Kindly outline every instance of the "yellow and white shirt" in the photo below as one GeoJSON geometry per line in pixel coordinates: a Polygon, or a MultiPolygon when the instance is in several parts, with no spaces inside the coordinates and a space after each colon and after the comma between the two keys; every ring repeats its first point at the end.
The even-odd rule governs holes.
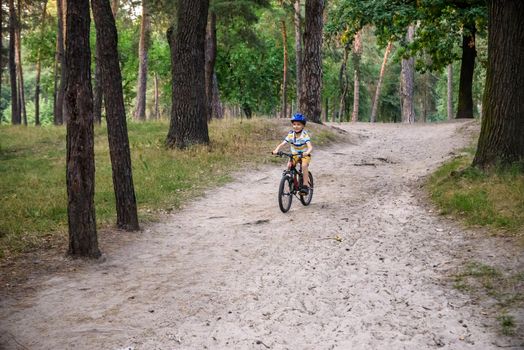
{"type": "Polygon", "coordinates": [[[296,134],[292,129],[285,138],[285,141],[289,143],[290,144],[291,152],[292,154],[296,154],[301,153],[307,151],[307,143],[311,141],[310,138],[308,131],[304,130],[302,130],[300,134],[296,134]]]}

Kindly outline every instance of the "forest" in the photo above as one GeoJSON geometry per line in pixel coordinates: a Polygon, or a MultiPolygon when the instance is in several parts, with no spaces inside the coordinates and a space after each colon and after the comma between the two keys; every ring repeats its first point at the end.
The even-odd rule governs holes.
{"type": "Polygon", "coordinates": [[[127,124],[161,120],[169,122],[165,143],[166,148],[185,149],[194,145],[210,143],[208,123],[225,118],[287,118],[299,110],[312,122],[429,123],[455,119],[482,119],[482,127],[473,165],[481,169],[522,163],[524,151],[523,92],[522,85],[523,31],[519,16],[523,10],[521,2],[466,0],[459,1],[339,0],[274,1],[260,0],[222,1],[119,0],[49,1],[10,0],[2,3],[2,43],[0,121],[4,124],[47,127],[66,126],[68,215],[71,254],[97,256],[94,210],[94,164],[93,125],[105,123],[107,128],[117,215],[117,227],[137,231],[138,221],[127,124]]]}

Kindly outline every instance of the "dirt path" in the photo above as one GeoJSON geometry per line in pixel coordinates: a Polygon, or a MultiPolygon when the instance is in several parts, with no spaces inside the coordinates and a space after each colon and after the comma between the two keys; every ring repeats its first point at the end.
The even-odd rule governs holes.
{"type": "Polygon", "coordinates": [[[79,271],[42,278],[36,282],[38,292],[29,297],[2,301],[0,313],[0,344],[9,349],[480,349],[498,349],[496,336],[486,324],[478,306],[472,305],[466,296],[452,289],[442,276],[456,264],[455,254],[463,249],[465,241],[460,228],[445,221],[421,203],[417,180],[469,142],[464,134],[456,132],[464,123],[425,126],[373,125],[339,126],[361,136],[359,144],[338,146],[334,150],[316,150],[312,166],[316,187],[312,205],[305,207],[295,200],[289,213],[281,214],[275,196],[282,167],[270,167],[255,170],[254,181],[243,173],[235,182],[206,194],[163,222],[148,227],[139,238],[122,248],[110,252],[103,263],[80,266],[79,271]]]}

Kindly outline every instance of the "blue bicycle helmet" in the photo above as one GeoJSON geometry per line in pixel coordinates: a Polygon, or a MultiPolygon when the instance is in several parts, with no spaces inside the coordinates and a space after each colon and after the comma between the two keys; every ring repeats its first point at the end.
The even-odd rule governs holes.
{"type": "Polygon", "coordinates": [[[300,122],[304,124],[305,126],[307,121],[305,116],[299,113],[295,113],[292,117],[291,120],[291,122],[300,122]]]}

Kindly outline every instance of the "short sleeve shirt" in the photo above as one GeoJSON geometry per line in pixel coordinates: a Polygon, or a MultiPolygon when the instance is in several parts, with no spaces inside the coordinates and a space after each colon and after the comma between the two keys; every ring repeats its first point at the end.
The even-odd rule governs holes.
{"type": "Polygon", "coordinates": [[[307,151],[307,143],[310,142],[310,137],[308,131],[304,130],[299,134],[297,135],[292,129],[285,138],[285,141],[289,143],[290,145],[292,155],[293,154],[295,154],[307,151]]]}

